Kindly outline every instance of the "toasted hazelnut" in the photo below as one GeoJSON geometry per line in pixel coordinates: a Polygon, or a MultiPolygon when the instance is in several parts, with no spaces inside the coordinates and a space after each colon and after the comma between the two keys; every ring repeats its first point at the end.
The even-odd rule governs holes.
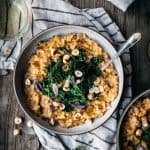
{"type": "Polygon", "coordinates": [[[71,89],[69,87],[63,86],[63,91],[69,91],[71,89]]]}
{"type": "Polygon", "coordinates": [[[69,85],[70,85],[70,81],[68,80],[66,80],[64,84],[63,89],[65,91],[69,91],[70,90],[69,85]]]}
{"type": "Polygon", "coordinates": [[[74,56],[78,56],[79,54],[79,50],[77,49],[73,49],[75,50],[72,50],[71,54],[74,56]]]}
{"type": "Polygon", "coordinates": [[[148,127],[148,122],[146,116],[144,116],[141,118],[142,124],[142,125],[144,128],[148,127]]]}
{"type": "Polygon", "coordinates": [[[62,69],[65,73],[66,72],[69,70],[69,66],[66,64],[65,63],[62,67],[62,69]]]}
{"type": "Polygon", "coordinates": [[[81,82],[80,78],[79,80],[78,78],[76,81],[76,84],[80,84],[81,82]]]}
{"type": "Polygon", "coordinates": [[[69,113],[64,114],[68,117],[69,115],[69,113]]]}
{"type": "Polygon", "coordinates": [[[52,57],[56,51],[56,49],[51,48],[50,50],[52,57]]]}
{"type": "Polygon", "coordinates": [[[110,105],[105,108],[108,110],[111,108],[110,105]]]}
{"type": "Polygon", "coordinates": [[[59,103],[54,101],[53,104],[54,107],[58,107],[59,105],[59,103]]]}
{"type": "Polygon", "coordinates": [[[94,93],[94,88],[93,87],[89,89],[89,93],[92,94],[94,93]]]}
{"type": "Polygon", "coordinates": [[[104,91],[104,87],[101,85],[99,86],[98,87],[101,93],[104,91]]]}
{"type": "Polygon", "coordinates": [[[55,124],[55,121],[52,117],[49,122],[52,126],[55,124]]]}
{"type": "Polygon", "coordinates": [[[140,137],[142,134],[142,130],[141,129],[137,129],[135,133],[137,137],[138,135],[140,137]]]}
{"type": "Polygon", "coordinates": [[[92,124],[92,120],[88,119],[84,122],[87,123],[88,123],[92,124]]]}
{"type": "Polygon", "coordinates": [[[69,45],[68,49],[75,49],[76,46],[71,44],[72,45],[69,45]]]}
{"type": "Polygon", "coordinates": [[[93,94],[91,93],[90,92],[87,96],[88,99],[91,100],[93,99],[93,94]]]}
{"type": "Polygon", "coordinates": [[[32,128],[33,126],[33,122],[30,120],[28,120],[27,123],[27,127],[32,128]]]}
{"type": "Polygon", "coordinates": [[[64,86],[67,87],[69,87],[70,83],[70,80],[65,80],[64,86]]]}
{"type": "Polygon", "coordinates": [[[75,116],[76,118],[80,118],[81,117],[81,113],[76,113],[75,116]]]}
{"type": "Polygon", "coordinates": [[[82,77],[83,73],[79,70],[76,70],[75,72],[75,76],[78,77],[82,77]]]}
{"type": "Polygon", "coordinates": [[[27,78],[25,81],[25,85],[29,85],[27,86],[31,85],[31,81],[27,78]]]}
{"type": "Polygon", "coordinates": [[[67,63],[70,58],[70,55],[66,54],[63,56],[63,63],[67,63]]]}
{"type": "Polygon", "coordinates": [[[21,129],[15,128],[13,131],[13,135],[15,136],[19,135],[21,131],[19,130],[21,129]]]}
{"type": "Polygon", "coordinates": [[[22,123],[22,118],[18,116],[16,116],[14,120],[15,124],[19,124],[18,125],[22,123]]]}
{"type": "Polygon", "coordinates": [[[90,59],[94,57],[89,53],[88,52],[87,58],[90,60],[90,59]]]}
{"type": "Polygon", "coordinates": [[[94,85],[97,86],[99,85],[100,81],[100,79],[98,78],[94,81],[94,85]]]}
{"type": "Polygon", "coordinates": [[[61,104],[60,107],[61,110],[64,110],[65,109],[65,105],[63,104],[61,104]]]}
{"type": "Polygon", "coordinates": [[[5,54],[9,54],[10,53],[12,49],[7,47],[3,49],[3,51],[5,54]]]}
{"type": "Polygon", "coordinates": [[[98,87],[94,87],[94,93],[96,94],[100,93],[100,91],[98,87]]]}
{"type": "Polygon", "coordinates": [[[56,53],[53,58],[54,62],[57,62],[59,58],[61,55],[61,54],[56,53]]]}

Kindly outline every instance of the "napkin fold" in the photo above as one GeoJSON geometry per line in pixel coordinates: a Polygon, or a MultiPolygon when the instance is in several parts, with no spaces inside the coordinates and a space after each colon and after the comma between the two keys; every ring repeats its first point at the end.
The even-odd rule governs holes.
{"type": "MultiPolygon", "coordinates": [[[[30,1],[28,0],[28,5],[32,6],[32,21],[31,26],[28,33],[23,36],[20,40],[14,41],[4,41],[0,40],[0,69],[4,69],[2,71],[9,69],[13,70],[18,57],[24,44],[40,32],[47,29],[55,26],[66,25],[77,25],[86,27],[96,31],[104,36],[111,41],[111,42],[117,49],[126,41],[119,29],[117,25],[112,20],[107,13],[103,8],[89,9],[85,9],[81,10],[73,6],[69,3],[62,0],[53,0],[55,1],[48,0],[42,1],[44,0],[36,0],[30,1]]],[[[122,60],[124,68],[125,76],[126,76],[126,80],[123,102],[119,107],[119,109],[115,112],[113,114],[103,125],[98,128],[94,130],[84,134],[71,136],[59,135],[51,133],[45,130],[34,124],[34,129],[42,145],[47,149],[52,150],[56,149],[57,150],[67,150],[65,149],[74,150],[78,149],[87,150],[116,150],[116,136],[117,122],[121,113],[129,102],[131,100],[132,94],[131,76],[132,70],[130,59],[130,54],[127,50],[122,56],[122,60]]]]}
{"type": "Polygon", "coordinates": [[[109,1],[115,5],[117,7],[123,11],[126,11],[129,6],[135,1],[133,0],[107,0],[109,1]]]}

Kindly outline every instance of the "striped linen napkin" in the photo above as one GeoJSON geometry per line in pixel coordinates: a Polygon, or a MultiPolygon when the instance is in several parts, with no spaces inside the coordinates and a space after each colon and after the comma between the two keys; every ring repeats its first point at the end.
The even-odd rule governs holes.
{"type": "MultiPolygon", "coordinates": [[[[43,30],[56,26],[65,25],[78,25],[83,26],[89,28],[98,32],[110,40],[112,44],[118,48],[125,42],[125,40],[118,27],[111,19],[107,13],[103,8],[89,9],[85,9],[81,10],[73,6],[69,3],[62,0],[44,0],[46,1],[40,0],[34,0],[32,1],[28,0],[28,4],[32,7],[32,20],[31,27],[28,33],[23,37],[19,40],[6,42],[1,40],[0,45],[1,53],[6,53],[6,55],[0,56],[0,68],[2,73],[7,69],[13,70],[18,56],[20,54],[22,46],[29,40],[37,34],[43,30]]],[[[108,121],[98,128],[94,130],[84,134],[71,136],[59,135],[48,132],[34,124],[34,129],[42,145],[47,149],[52,150],[56,149],[57,150],[64,150],[68,149],[71,150],[75,149],[92,150],[98,149],[99,150],[116,150],[116,140],[115,138],[116,134],[117,122],[119,118],[120,114],[131,99],[132,95],[131,80],[132,67],[131,67],[129,50],[122,55],[122,61],[123,63],[126,80],[124,95],[123,99],[124,103],[120,105],[119,111],[117,111],[110,117],[108,121]]]]}

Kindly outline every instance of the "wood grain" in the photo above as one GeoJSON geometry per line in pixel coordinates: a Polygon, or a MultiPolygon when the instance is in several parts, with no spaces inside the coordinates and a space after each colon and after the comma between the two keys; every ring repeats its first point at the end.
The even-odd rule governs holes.
{"type": "MultiPolygon", "coordinates": [[[[132,57],[132,63],[134,64],[133,73],[133,91],[135,95],[144,90],[150,87],[149,76],[150,78],[150,59],[148,56],[148,46],[150,42],[150,0],[138,0],[130,7],[126,13],[123,12],[104,0],[70,0],[72,4],[80,8],[85,8],[104,7],[110,15],[119,26],[124,35],[127,37],[134,32],[142,32],[142,41],[138,44],[136,46],[131,53],[132,57]]],[[[38,140],[39,139],[35,138],[31,140],[25,133],[18,137],[14,137],[12,133],[15,126],[14,121],[14,116],[19,115],[24,116],[24,114],[18,105],[14,94],[13,87],[12,83],[13,73],[11,73],[4,77],[0,77],[0,150],[35,150],[39,149],[41,150],[44,148],[39,148],[38,140]]]]}

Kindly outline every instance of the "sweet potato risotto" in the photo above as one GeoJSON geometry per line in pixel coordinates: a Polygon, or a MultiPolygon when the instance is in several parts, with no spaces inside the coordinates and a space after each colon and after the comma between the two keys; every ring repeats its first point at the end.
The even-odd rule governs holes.
{"type": "Polygon", "coordinates": [[[101,74],[101,67],[109,60],[108,56],[96,42],[90,39],[84,34],[69,34],[62,36],[55,36],[46,41],[38,43],[37,49],[29,61],[27,71],[25,77],[25,91],[28,97],[27,101],[29,106],[31,110],[39,116],[45,119],[52,125],[58,124],[62,127],[68,128],[82,124],[86,122],[92,122],[93,119],[97,117],[102,117],[106,111],[110,106],[111,102],[115,99],[118,93],[118,78],[117,73],[115,69],[112,64],[101,74]]]}
{"type": "Polygon", "coordinates": [[[127,115],[127,119],[126,119],[123,131],[123,149],[126,150],[150,150],[150,98],[147,98],[143,100],[138,100],[130,109],[127,115]]]}

